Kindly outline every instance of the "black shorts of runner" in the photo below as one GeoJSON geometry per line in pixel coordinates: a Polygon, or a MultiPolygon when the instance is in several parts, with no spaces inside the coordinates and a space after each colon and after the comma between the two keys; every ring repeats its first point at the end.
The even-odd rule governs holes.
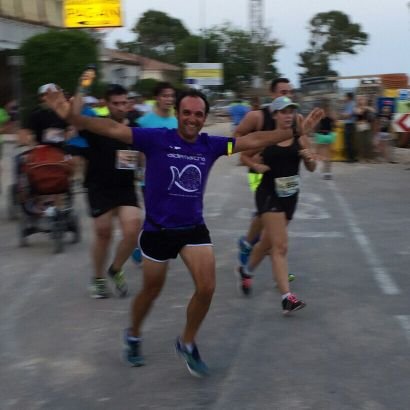
{"type": "Polygon", "coordinates": [[[139,206],[137,196],[134,187],[116,187],[111,189],[107,188],[99,188],[88,186],[88,192],[89,212],[92,217],[96,218],[111,210],[121,206],[132,206],[137,207],[139,206]]]}
{"type": "Polygon", "coordinates": [[[209,232],[205,224],[198,225],[184,228],[170,229],[164,229],[156,231],[142,231],[139,240],[139,246],[143,255],[149,259],[159,262],[165,262],[171,259],[175,259],[181,251],[183,247],[188,246],[212,245],[212,243],[209,232]]]}
{"type": "Polygon", "coordinates": [[[292,220],[296,207],[298,198],[297,194],[287,197],[278,197],[276,193],[271,191],[269,192],[263,189],[259,189],[256,191],[255,198],[258,215],[268,212],[284,212],[288,221],[292,220]]]}

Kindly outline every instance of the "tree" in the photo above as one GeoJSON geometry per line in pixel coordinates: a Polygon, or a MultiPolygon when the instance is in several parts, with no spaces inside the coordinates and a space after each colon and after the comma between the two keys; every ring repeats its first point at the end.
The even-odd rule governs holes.
{"type": "Polygon", "coordinates": [[[181,21],[168,15],[164,12],[152,10],[147,10],[137,22],[132,31],[137,35],[135,41],[129,42],[117,41],[117,47],[125,51],[131,52],[143,55],[147,57],[155,58],[172,63],[174,58],[174,51],[177,43],[182,40],[190,34],[181,21]]]}
{"type": "Polygon", "coordinates": [[[194,35],[190,35],[181,41],[177,43],[175,51],[175,63],[177,64],[192,63],[201,62],[202,58],[208,62],[219,62],[219,44],[210,38],[194,35]]]}
{"type": "Polygon", "coordinates": [[[147,78],[147,79],[138,80],[134,86],[134,90],[141,94],[142,96],[152,98],[152,94],[153,90],[158,83],[159,81],[155,79],[151,78],[147,78]]]}
{"type": "Polygon", "coordinates": [[[359,47],[367,44],[369,35],[362,31],[359,24],[351,22],[349,16],[339,11],[331,11],[316,14],[310,21],[309,29],[310,33],[309,48],[305,51],[299,54],[301,61],[298,65],[305,70],[300,77],[323,76],[338,74],[331,68],[331,62],[337,60],[344,54],[357,54],[359,47]]]}
{"type": "Polygon", "coordinates": [[[267,31],[263,37],[267,39],[255,46],[251,34],[246,31],[234,28],[228,24],[222,26],[213,28],[208,34],[210,39],[219,45],[219,59],[224,65],[224,80],[225,88],[240,92],[244,86],[250,84],[253,77],[258,74],[258,68],[256,63],[260,57],[264,58],[261,62],[263,75],[263,80],[268,80],[276,77],[278,73],[274,64],[275,60],[274,55],[281,46],[276,40],[269,40],[269,34],[267,31]]]}
{"type": "Polygon", "coordinates": [[[261,63],[264,79],[268,80],[278,75],[275,65],[274,55],[281,46],[276,40],[270,40],[270,35],[266,29],[261,42],[255,44],[250,33],[233,27],[228,24],[217,26],[202,32],[201,35],[191,35],[180,20],[173,18],[162,12],[151,10],[145,13],[137,22],[133,30],[137,35],[135,40],[130,42],[117,42],[117,46],[124,51],[140,54],[176,65],[199,62],[220,63],[224,64],[224,88],[239,91],[250,83],[253,77],[258,74],[258,68],[256,62],[262,59],[261,63]]]}
{"type": "Polygon", "coordinates": [[[53,82],[59,84],[62,88],[71,92],[75,90],[78,81],[78,77],[89,63],[96,63],[98,60],[98,51],[96,42],[89,34],[80,31],[66,30],[51,30],[51,31],[33,36],[25,41],[20,48],[20,52],[23,57],[22,77],[23,95],[25,96],[23,104],[26,108],[31,108],[36,102],[36,98],[37,90],[40,85],[53,82]]]}

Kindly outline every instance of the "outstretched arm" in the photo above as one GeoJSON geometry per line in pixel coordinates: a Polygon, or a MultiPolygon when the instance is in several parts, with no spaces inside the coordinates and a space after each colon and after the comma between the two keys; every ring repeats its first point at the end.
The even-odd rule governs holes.
{"type": "Polygon", "coordinates": [[[51,91],[49,90],[46,95],[45,98],[47,105],[59,115],[63,119],[74,126],[78,129],[85,129],[96,134],[119,140],[128,144],[132,143],[132,129],[108,118],[99,118],[82,116],[73,112],[71,104],[66,99],[62,92],[63,91],[51,91]]]}
{"type": "MultiPolygon", "coordinates": [[[[235,139],[235,147],[233,151],[234,153],[248,150],[260,150],[270,145],[273,145],[293,137],[293,130],[289,128],[290,129],[281,130],[277,129],[272,131],[256,131],[239,138],[235,139]]],[[[302,126],[304,134],[310,134],[322,117],[323,115],[323,110],[316,108],[309,113],[309,114],[304,120],[302,126]]]]}
{"type": "Polygon", "coordinates": [[[299,140],[300,141],[301,149],[299,152],[299,154],[302,158],[304,162],[305,167],[308,171],[313,172],[316,168],[316,156],[312,151],[310,142],[307,136],[306,135],[302,135],[299,140]]]}

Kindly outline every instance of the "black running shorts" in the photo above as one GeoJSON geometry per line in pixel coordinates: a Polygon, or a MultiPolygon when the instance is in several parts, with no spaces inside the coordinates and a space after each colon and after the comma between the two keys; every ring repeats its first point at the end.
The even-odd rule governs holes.
{"type": "Polygon", "coordinates": [[[284,212],[288,221],[292,220],[296,207],[298,198],[298,194],[293,195],[288,197],[278,197],[276,193],[259,187],[256,192],[255,199],[258,215],[268,212],[284,212]]]}
{"type": "Polygon", "coordinates": [[[88,187],[88,198],[90,215],[95,218],[98,217],[111,210],[121,206],[130,206],[139,207],[135,188],[133,186],[129,187],[103,188],[88,187]]]}
{"type": "Polygon", "coordinates": [[[205,224],[190,227],[173,229],[164,229],[156,231],[147,231],[143,230],[140,235],[139,242],[139,246],[143,255],[149,259],[160,262],[164,262],[176,258],[181,250],[185,246],[191,246],[212,245],[212,243],[209,232],[205,224]]]}

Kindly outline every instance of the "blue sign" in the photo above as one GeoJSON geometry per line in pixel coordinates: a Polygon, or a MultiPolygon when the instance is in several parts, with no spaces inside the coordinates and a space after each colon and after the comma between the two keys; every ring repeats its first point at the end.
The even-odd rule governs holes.
{"type": "Polygon", "coordinates": [[[410,100],[410,90],[408,89],[400,89],[399,92],[399,100],[410,100]]]}
{"type": "Polygon", "coordinates": [[[394,113],[395,111],[395,98],[383,97],[379,97],[377,100],[377,112],[379,113],[381,112],[383,107],[385,106],[389,106],[391,108],[391,112],[394,113]]]}

